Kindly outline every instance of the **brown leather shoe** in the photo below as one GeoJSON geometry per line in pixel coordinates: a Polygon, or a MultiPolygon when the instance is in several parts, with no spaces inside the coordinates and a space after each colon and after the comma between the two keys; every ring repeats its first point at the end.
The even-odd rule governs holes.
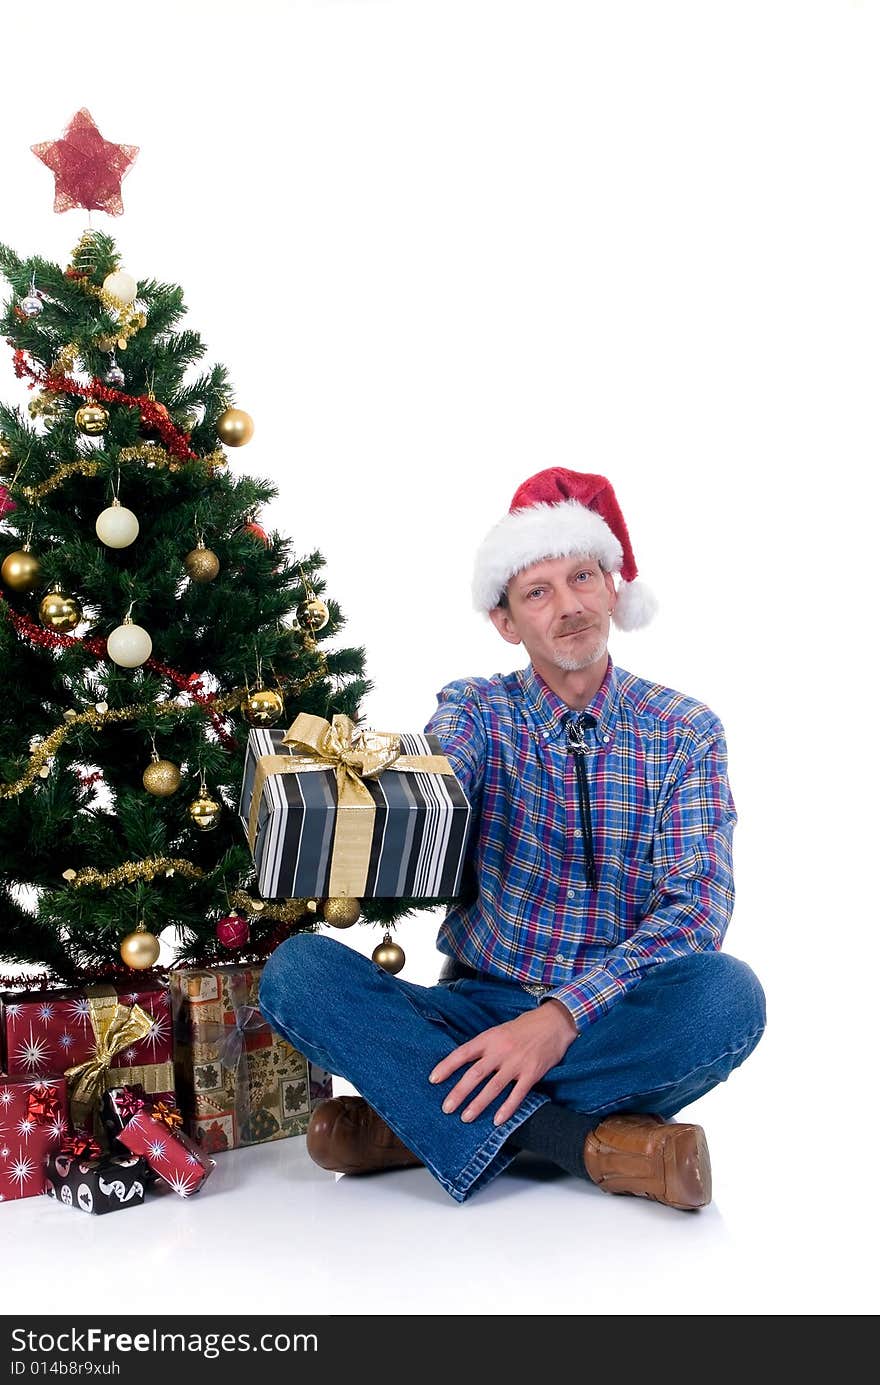
{"type": "Polygon", "coordinates": [[[712,1192],[710,1159],[703,1129],[698,1125],[669,1123],[652,1114],[628,1113],[606,1117],[585,1139],[584,1162],[590,1179],[606,1192],[643,1196],[682,1210],[692,1210],[709,1204],[712,1192]]]}
{"type": "Polygon", "coordinates": [[[306,1131],[306,1146],[311,1159],[323,1168],[336,1172],[353,1174],[420,1165],[421,1161],[407,1149],[390,1128],[362,1098],[357,1096],[341,1096],[320,1101],[312,1114],[306,1131]]]}

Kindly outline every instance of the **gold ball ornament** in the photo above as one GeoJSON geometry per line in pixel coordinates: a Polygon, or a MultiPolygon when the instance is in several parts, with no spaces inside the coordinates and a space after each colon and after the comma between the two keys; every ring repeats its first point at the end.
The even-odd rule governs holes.
{"type": "Polygon", "coordinates": [[[326,923],[336,928],[343,929],[353,926],[361,916],[361,905],[359,899],[352,897],[332,897],[325,900],[323,906],[323,918],[326,923]]]}
{"type": "Polygon", "coordinates": [[[10,475],[13,469],[13,457],[11,445],[6,438],[0,437],[0,476],[10,475]]]}
{"type": "Polygon", "coordinates": [[[187,810],[192,821],[200,830],[205,831],[213,830],[218,824],[221,812],[221,804],[206,794],[201,794],[194,801],[190,803],[187,810]]]}
{"type": "Polygon", "coordinates": [[[207,583],[215,579],[220,570],[220,564],[216,554],[200,543],[197,547],[189,552],[184,559],[184,564],[187,574],[192,581],[199,584],[207,583]]]}
{"type": "Polygon", "coordinates": [[[296,609],[297,620],[304,629],[314,633],[324,628],[329,620],[329,611],[326,603],[315,595],[299,603],[296,609]]]}
{"type": "Polygon", "coordinates": [[[386,933],[381,944],[376,947],[372,954],[372,961],[390,974],[395,975],[400,972],[405,964],[405,954],[402,948],[393,942],[390,934],[386,933]]]}
{"type": "Polygon", "coordinates": [[[0,567],[0,575],[3,581],[10,590],[21,592],[29,591],[38,585],[40,576],[40,560],[27,549],[13,551],[7,556],[0,567]]]}
{"type": "Polygon", "coordinates": [[[82,610],[74,597],[60,592],[50,592],[41,601],[38,614],[41,622],[47,629],[58,631],[71,631],[82,621],[82,610]]]}
{"type": "Polygon", "coordinates": [[[180,788],[181,778],[180,769],[172,762],[154,755],[151,762],[144,771],[142,776],[145,789],[154,796],[167,797],[172,795],[180,788]]]}
{"type": "Polygon", "coordinates": [[[100,435],[105,432],[109,422],[109,412],[102,406],[94,402],[90,402],[83,405],[76,411],[75,418],[76,427],[83,433],[90,436],[100,435]]]}
{"type": "Polygon", "coordinates": [[[242,703],[242,712],[245,719],[250,725],[260,727],[272,726],[280,719],[284,711],[283,699],[275,689],[254,689],[242,703]]]}
{"type": "Polygon", "coordinates": [[[250,441],[254,432],[254,425],[253,420],[247,412],[236,408],[227,408],[220,416],[217,422],[217,433],[219,438],[226,446],[237,447],[244,445],[250,441]]]}
{"type": "Polygon", "coordinates": [[[119,950],[123,961],[126,965],[135,970],[143,970],[152,966],[158,959],[160,952],[160,946],[159,939],[143,927],[140,927],[133,932],[125,936],[121,941],[119,950]]]}

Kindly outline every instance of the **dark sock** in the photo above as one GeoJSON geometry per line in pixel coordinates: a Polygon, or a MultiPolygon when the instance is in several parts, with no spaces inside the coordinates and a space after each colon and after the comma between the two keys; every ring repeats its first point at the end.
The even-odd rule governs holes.
{"type": "Polygon", "coordinates": [[[558,1165],[576,1177],[589,1180],[584,1161],[584,1145],[587,1135],[598,1123],[595,1118],[547,1101],[515,1130],[509,1141],[511,1146],[537,1154],[558,1165]]]}

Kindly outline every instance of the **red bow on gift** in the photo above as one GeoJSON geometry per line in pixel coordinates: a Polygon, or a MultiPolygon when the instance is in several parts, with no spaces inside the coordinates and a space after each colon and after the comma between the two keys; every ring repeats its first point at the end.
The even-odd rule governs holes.
{"type": "Polygon", "coordinates": [[[58,1119],[60,1111],[60,1102],[56,1087],[44,1084],[37,1084],[28,1091],[26,1121],[35,1124],[48,1124],[58,1119]]]}
{"type": "Polygon", "coordinates": [[[83,1130],[72,1130],[63,1139],[60,1150],[62,1154],[70,1156],[76,1160],[95,1160],[102,1157],[103,1152],[99,1143],[92,1135],[83,1130]]]}

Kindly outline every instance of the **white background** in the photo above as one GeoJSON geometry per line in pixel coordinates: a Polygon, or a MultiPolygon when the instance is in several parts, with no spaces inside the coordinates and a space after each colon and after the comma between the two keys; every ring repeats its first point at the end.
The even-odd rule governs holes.
{"type": "MultiPolygon", "coordinates": [[[[707,1126],[716,1172],[716,1203],[694,1218],[562,1181],[504,1179],[460,1209],[422,1172],[339,1182],[309,1165],[299,1140],[230,1156],[199,1200],[183,1206],[161,1198],[137,1214],[148,1251],[138,1273],[145,1308],[433,1312],[845,1313],[870,1311],[876,1183],[877,687],[872,609],[878,440],[880,25],[877,0],[591,3],[587,0],[396,0],[91,7],[88,14],[48,0],[5,15],[0,160],[0,240],[65,262],[87,214],[52,214],[52,175],[29,151],[87,105],[107,139],[142,146],[124,186],[125,218],[94,218],[117,235],[127,270],[183,284],[192,324],[227,367],[258,431],[232,463],[275,478],[281,493],[266,520],[326,555],[328,584],[349,619],[342,639],[367,645],[372,725],[421,729],[444,681],[524,663],[469,606],[471,555],[525,476],[553,463],[608,475],[617,489],[642,574],[662,603],[650,630],[611,638],[619,665],[707,701],[725,721],[737,809],[738,903],[726,946],[756,969],[768,994],[769,1030],[747,1065],[690,1111],[707,1126]],[[225,1280],[216,1267],[225,1248],[254,1272],[225,1280]]],[[[0,1227],[17,1237],[17,1270],[2,1291],[5,1308],[70,1308],[76,1285],[42,1288],[52,1257],[98,1256],[133,1235],[128,1219],[87,1220],[42,1201],[3,1206],[0,1227]]],[[[431,918],[402,928],[409,979],[430,982],[437,971],[431,918]]],[[[2,347],[3,397],[20,397],[2,347]]]]}

